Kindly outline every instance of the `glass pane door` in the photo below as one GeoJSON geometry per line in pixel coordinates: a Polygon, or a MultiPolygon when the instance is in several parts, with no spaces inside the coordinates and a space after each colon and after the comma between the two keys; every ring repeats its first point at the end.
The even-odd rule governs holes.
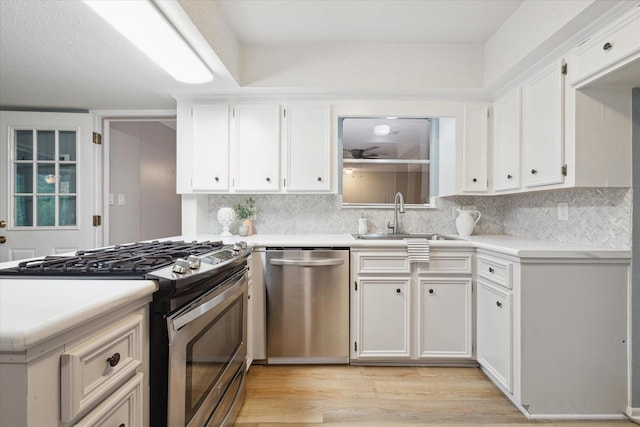
{"type": "Polygon", "coordinates": [[[77,132],[73,130],[60,130],[20,129],[13,131],[12,163],[13,189],[12,199],[13,205],[13,226],[18,227],[77,227],[77,132]]]}

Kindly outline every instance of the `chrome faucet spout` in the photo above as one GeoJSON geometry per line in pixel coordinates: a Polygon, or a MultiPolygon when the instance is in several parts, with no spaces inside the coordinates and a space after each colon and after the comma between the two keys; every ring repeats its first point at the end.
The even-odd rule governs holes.
{"type": "Polygon", "coordinates": [[[401,192],[397,192],[395,196],[394,203],[394,212],[393,225],[390,220],[387,228],[391,229],[393,234],[399,234],[399,220],[398,213],[405,213],[404,199],[401,192]]]}

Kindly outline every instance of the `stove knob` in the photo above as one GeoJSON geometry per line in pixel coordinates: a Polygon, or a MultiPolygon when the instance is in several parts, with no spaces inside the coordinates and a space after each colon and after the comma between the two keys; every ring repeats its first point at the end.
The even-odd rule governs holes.
{"type": "Polygon", "coordinates": [[[187,260],[189,264],[189,268],[192,269],[199,269],[201,266],[201,258],[198,257],[193,255],[190,255],[187,260]]]}
{"type": "Polygon", "coordinates": [[[189,269],[190,265],[189,261],[182,259],[177,259],[172,269],[173,272],[178,274],[182,274],[186,273],[189,269]]]}

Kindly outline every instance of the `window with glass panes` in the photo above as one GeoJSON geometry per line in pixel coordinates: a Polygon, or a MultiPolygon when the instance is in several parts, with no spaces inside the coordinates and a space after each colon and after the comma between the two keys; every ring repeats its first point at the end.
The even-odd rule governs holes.
{"type": "Polygon", "coordinates": [[[77,130],[69,130],[13,129],[12,163],[13,189],[12,193],[13,211],[13,226],[18,227],[75,227],[77,223],[77,130]]]}

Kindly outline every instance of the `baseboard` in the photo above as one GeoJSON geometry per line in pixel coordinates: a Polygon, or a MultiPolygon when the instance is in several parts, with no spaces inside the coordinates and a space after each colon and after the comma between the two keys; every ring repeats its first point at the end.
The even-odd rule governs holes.
{"type": "Polygon", "coordinates": [[[564,420],[569,421],[604,421],[625,420],[629,418],[623,414],[532,414],[528,413],[526,418],[533,420],[556,421],[560,421],[564,420]]]}
{"type": "Polygon", "coordinates": [[[628,406],[626,409],[625,413],[628,418],[632,421],[638,424],[640,424],[640,408],[635,408],[628,406]]]}

